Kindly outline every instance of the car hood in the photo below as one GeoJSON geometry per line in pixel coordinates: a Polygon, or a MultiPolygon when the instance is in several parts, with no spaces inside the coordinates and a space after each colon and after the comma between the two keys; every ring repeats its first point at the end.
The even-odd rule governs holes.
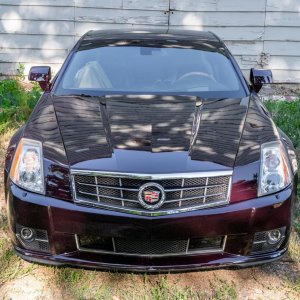
{"type": "Polygon", "coordinates": [[[73,169],[97,171],[143,173],[170,173],[198,171],[225,170],[233,168],[237,154],[246,116],[249,101],[249,97],[237,99],[202,99],[198,97],[190,96],[125,95],[111,95],[102,97],[66,96],[52,96],[52,101],[69,164],[73,169]]]}

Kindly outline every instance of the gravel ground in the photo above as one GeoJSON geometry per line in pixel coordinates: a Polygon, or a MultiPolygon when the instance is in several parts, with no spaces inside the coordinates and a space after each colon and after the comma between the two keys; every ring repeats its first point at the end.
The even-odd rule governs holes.
{"type": "Polygon", "coordinates": [[[271,84],[269,85],[264,85],[259,93],[260,97],[264,100],[270,100],[289,101],[293,101],[299,98],[300,96],[300,84],[271,84]]]}

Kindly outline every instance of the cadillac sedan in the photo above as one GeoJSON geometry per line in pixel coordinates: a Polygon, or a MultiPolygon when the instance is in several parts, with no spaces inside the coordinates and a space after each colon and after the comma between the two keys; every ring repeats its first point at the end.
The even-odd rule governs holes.
{"type": "Polygon", "coordinates": [[[252,69],[248,83],[228,49],[217,36],[209,32],[175,31],[90,31],[81,38],[70,52],[60,71],[52,80],[50,67],[32,67],[28,79],[39,83],[44,92],[27,123],[14,135],[8,147],[4,174],[8,220],[15,252],[27,261],[57,265],[73,265],[95,268],[153,272],[254,265],[279,259],[287,252],[293,209],[296,199],[297,165],[295,151],[290,140],[274,123],[257,94],[263,84],[272,82],[272,74],[270,70],[252,69]]]}

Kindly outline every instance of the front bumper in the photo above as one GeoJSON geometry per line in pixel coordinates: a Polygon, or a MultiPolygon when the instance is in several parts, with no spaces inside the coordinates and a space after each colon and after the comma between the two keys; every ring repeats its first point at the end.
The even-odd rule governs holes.
{"type": "Polygon", "coordinates": [[[94,268],[146,272],[157,272],[178,271],[237,266],[241,267],[263,263],[281,258],[287,251],[291,223],[292,209],[295,193],[292,186],[276,194],[256,199],[249,200],[224,206],[177,214],[158,217],[151,217],[141,216],[88,207],[80,206],[73,203],[36,194],[25,191],[11,183],[8,199],[8,218],[16,253],[26,260],[34,262],[56,265],[73,265],[94,268]],[[188,239],[192,237],[204,237],[227,236],[224,251],[217,253],[208,253],[158,257],[154,256],[123,255],[83,252],[79,250],[76,244],[75,235],[89,234],[107,237],[151,240],[188,239]],[[49,239],[50,251],[46,253],[27,249],[16,236],[16,224],[32,228],[36,228],[47,231],[49,239]],[[255,233],[274,229],[286,227],[285,238],[275,251],[253,254],[251,250],[255,233]]]}

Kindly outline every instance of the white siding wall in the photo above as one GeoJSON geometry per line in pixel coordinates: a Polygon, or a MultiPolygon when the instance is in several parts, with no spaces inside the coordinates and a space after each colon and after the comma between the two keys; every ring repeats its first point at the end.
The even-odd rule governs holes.
{"type": "Polygon", "coordinates": [[[27,71],[31,65],[40,64],[48,64],[53,66],[54,70],[58,70],[65,57],[78,38],[87,31],[92,29],[129,28],[140,28],[170,25],[175,28],[185,28],[197,30],[209,30],[214,32],[224,39],[227,45],[234,55],[242,69],[246,74],[252,66],[258,66],[272,69],[276,82],[300,82],[300,0],[253,0],[249,1],[233,0],[118,0],[0,0],[0,75],[15,74],[19,62],[24,63],[27,71]]]}

